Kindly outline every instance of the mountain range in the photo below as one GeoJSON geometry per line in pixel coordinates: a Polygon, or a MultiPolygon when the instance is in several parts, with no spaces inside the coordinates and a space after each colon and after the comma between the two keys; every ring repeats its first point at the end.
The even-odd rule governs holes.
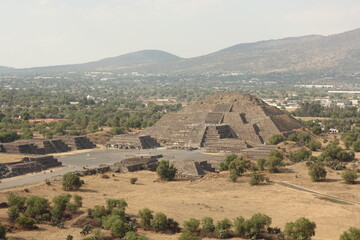
{"type": "MultiPolygon", "coordinates": [[[[276,40],[270,40],[251,43],[242,43],[213,53],[198,57],[190,58],[182,58],[166,52],[157,50],[145,50],[126,54],[115,57],[107,58],[97,61],[80,64],[56,66],[31,68],[26,70],[46,71],[79,70],[131,72],[135,71],[143,73],[194,74],[208,73],[239,72],[246,74],[296,73],[349,73],[360,72],[360,29],[327,36],[313,35],[287,38],[276,40]]],[[[8,70],[10,68],[0,67],[0,70],[8,70]]]]}

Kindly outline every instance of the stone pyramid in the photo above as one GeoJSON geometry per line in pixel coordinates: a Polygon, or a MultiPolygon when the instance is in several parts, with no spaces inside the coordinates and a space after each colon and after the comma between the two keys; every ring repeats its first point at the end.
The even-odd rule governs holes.
{"type": "Polygon", "coordinates": [[[276,107],[270,106],[263,101],[249,94],[231,93],[219,93],[193,104],[185,107],[177,113],[173,113],[167,114],[151,127],[145,129],[141,134],[148,135],[154,138],[163,145],[185,147],[206,147],[208,152],[239,152],[239,150],[254,147],[264,146],[273,134],[281,134],[286,135],[297,129],[302,127],[301,123],[291,116],[285,114],[276,107]]]}

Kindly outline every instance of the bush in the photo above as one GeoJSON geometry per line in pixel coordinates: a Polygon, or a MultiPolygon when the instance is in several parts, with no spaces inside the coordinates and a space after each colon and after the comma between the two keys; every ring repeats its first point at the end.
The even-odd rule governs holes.
{"type": "Polygon", "coordinates": [[[249,183],[251,186],[256,185],[257,185],[265,180],[264,176],[258,173],[254,172],[252,174],[251,172],[249,183]]]}
{"type": "Polygon", "coordinates": [[[347,172],[343,172],[341,176],[347,185],[348,184],[355,184],[358,177],[357,173],[354,171],[345,171],[347,172]]]}
{"type": "Polygon", "coordinates": [[[17,208],[21,210],[24,209],[25,204],[26,200],[26,197],[21,196],[13,194],[14,193],[10,193],[7,197],[8,205],[10,206],[14,206],[19,207],[17,208]]]}
{"type": "Polygon", "coordinates": [[[133,232],[128,232],[124,235],[126,236],[122,239],[127,240],[147,240],[147,237],[143,236],[140,236],[133,232]]]}
{"type": "Polygon", "coordinates": [[[182,232],[178,239],[179,240],[201,240],[201,238],[190,232],[182,232]]]}
{"type": "Polygon", "coordinates": [[[360,238],[360,230],[359,228],[351,227],[350,227],[348,231],[346,231],[340,236],[340,240],[359,240],[360,238]]]}
{"type": "Polygon", "coordinates": [[[245,224],[245,220],[246,221],[242,216],[238,217],[237,217],[234,222],[234,229],[235,235],[243,237],[245,237],[247,233],[247,228],[245,224]]]}
{"type": "Polygon", "coordinates": [[[269,144],[276,145],[284,141],[285,139],[283,135],[279,134],[275,134],[271,136],[268,141],[269,144]]]}
{"type": "Polygon", "coordinates": [[[20,215],[19,214],[19,210],[17,206],[13,206],[8,209],[8,214],[9,220],[10,222],[14,222],[20,215]]]}
{"type": "Polygon", "coordinates": [[[308,172],[310,176],[312,181],[315,182],[319,182],[317,181],[324,180],[326,177],[327,173],[325,169],[322,165],[323,164],[315,163],[311,163],[308,169],[309,170],[308,172]]]}
{"type": "Polygon", "coordinates": [[[261,170],[263,171],[265,169],[264,166],[265,168],[266,159],[262,158],[258,159],[257,160],[257,167],[261,170]]]}
{"type": "Polygon", "coordinates": [[[356,152],[360,152],[360,139],[358,140],[352,144],[353,150],[356,152]]]}
{"type": "Polygon", "coordinates": [[[171,166],[168,160],[163,160],[161,161],[160,161],[158,166],[156,170],[157,173],[161,179],[162,180],[166,181],[170,181],[174,179],[176,175],[177,171],[177,170],[172,164],[171,166]]]}
{"type": "Polygon", "coordinates": [[[315,235],[315,230],[316,226],[315,222],[311,222],[310,220],[303,217],[302,217],[293,222],[287,223],[284,230],[285,235],[289,237],[290,239],[295,240],[309,240],[312,238],[311,237],[315,235]]]}
{"type": "Polygon", "coordinates": [[[215,228],[215,232],[218,238],[227,238],[231,236],[230,231],[232,225],[231,221],[225,218],[225,219],[222,220],[217,222],[215,228]]]}
{"type": "Polygon", "coordinates": [[[27,205],[25,213],[25,215],[32,218],[41,219],[41,216],[44,214],[49,212],[49,204],[47,199],[36,196],[30,196],[26,201],[26,205],[27,205]]]}
{"type": "Polygon", "coordinates": [[[309,142],[308,141],[307,148],[308,146],[311,151],[316,151],[320,149],[321,149],[322,146],[320,142],[312,140],[309,142]]]}
{"type": "Polygon", "coordinates": [[[279,171],[278,167],[282,166],[283,164],[282,159],[278,157],[274,156],[270,156],[267,160],[265,164],[269,171],[269,172],[274,173],[278,173],[279,171]]]}
{"type": "Polygon", "coordinates": [[[259,213],[252,215],[251,219],[247,220],[250,222],[251,227],[250,231],[252,232],[250,233],[259,232],[266,226],[270,226],[271,222],[272,224],[272,219],[268,216],[264,214],[259,213]]]}
{"type": "Polygon", "coordinates": [[[102,217],[107,215],[108,213],[108,212],[105,208],[104,206],[95,205],[93,210],[92,208],[90,211],[92,219],[93,218],[97,219],[101,219],[102,217]]]}
{"type": "Polygon", "coordinates": [[[30,230],[35,228],[35,220],[31,218],[27,217],[19,216],[21,217],[18,217],[15,221],[15,223],[19,225],[21,228],[28,229],[30,230]]]}
{"type": "Polygon", "coordinates": [[[130,181],[131,184],[135,184],[136,183],[138,179],[136,178],[131,178],[130,181]]]}
{"type": "Polygon", "coordinates": [[[202,226],[202,230],[206,233],[213,233],[215,229],[215,225],[213,223],[213,218],[209,217],[204,217],[201,221],[202,226]]]}
{"type": "Polygon", "coordinates": [[[190,219],[189,220],[184,222],[183,231],[186,232],[195,233],[199,230],[200,220],[199,220],[192,218],[190,219]]]}
{"type": "Polygon", "coordinates": [[[79,195],[75,194],[71,197],[73,197],[75,203],[78,208],[82,207],[82,202],[83,198],[79,195]]]}
{"type": "Polygon", "coordinates": [[[7,230],[0,222],[0,239],[5,239],[7,231],[7,230]]]}
{"type": "Polygon", "coordinates": [[[153,211],[149,210],[151,209],[145,208],[141,210],[139,210],[140,222],[140,226],[145,227],[143,228],[147,228],[151,227],[151,222],[153,218],[153,211]]]}
{"type": "Polygon", "coordinates": [[[65,191],[75,191],[79,189],[83,184],[84,183],[80,178],[80,177],[73,173],[66,173],[62,178],[62,186],[65,191]]]}
{"type": "Polygon", "coordinates": [[[237,178],[241,176],[245,171],[251,168],[251,164],[249,160],[246,160],[242,158],[237,158],[230,162],[228,168],[230,171],[230,179],[232,182],[236,182],[237,178]]]}
{"type": "Polygon", "coordinates": [[[156,213],[151,224],[151,225],[155,231],[163,231],[167,229],[167,219],[166,215],[160,212],[158,213],[156,213]]]}
{"type": "Polygon", "coordinates": [[[293,162],[300,162],[305,161],[312,155],[311,151],[309,151],[304,148],[300,149],[299,151],[295,152],[290,152],[289,155],[289,159],[293,162]]]}
{"type": "Polygon", "coordinates": [[[106,201],[107,205],[107,209],[110,213],[113,209],[118,208],[125,210],[126,207],[128,206],[126,201],[123,199],[107,199],[106,201]]]}
{"type": "Polygon", "coordinates": [[[113,235],[118,238],[123,238],[128,231],[128,227],[126,223],[120,219],[116,219],[111,225],[110,230],[113,235]]]}
{"type": "Polygon", "coordinates": [[[227,156],[226,157],[224,161],[220,163],[220,171],[225,171],[229,170],[229,166],[231,162],[235,160],[238,156],[236,154],[232,154],[227,156]]]}

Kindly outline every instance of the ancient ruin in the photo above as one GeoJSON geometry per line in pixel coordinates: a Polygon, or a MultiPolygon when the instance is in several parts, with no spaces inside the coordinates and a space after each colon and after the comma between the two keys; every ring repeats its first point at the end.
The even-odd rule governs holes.
{"type": "Polygon", "coordinates": [[[251,157],[255,155],[260,156],[265,155],[270,151],[276,147],[272,146],[266,146],[267,140],[274,134],[281,134],[286,135],[297,129],[302,127],[301,123],[291,116],[284,113],[280,110],[251,95],[236,93],[218,93],[204,100],[188,106],[176,113],[167,114],[151,127],[145,129],[141,134],[148,135],[155,139],[160,143],[167,146],[177,146],[183,148],[195,147],[193,148],[205,147],[208,152],[239,153],[245,153],[251,157]]]}
{"type": "Polygon", "coordinates": [[[155,139],[151,137],[146,135],[132,134],[119,134],[121,135],[116,135],[112,138],[110,140],[106,145],[109,148],[130,149],[148,149],[153,148],[160,147],[160,145],[155,139]]]}
{"type": "Polygon", "coordinates": [[[63,137],[58,137],[54,139],[39,139],[21,140],[9,143],[3,143],[0,147],[0,152],[10,153],[31,154],[44,154],[55,153],[66,152],[74,150],[89,149],[97,147],[90,140],[85,137],[81,136],[61,136],[63,137]]]}
{"type": "Polygon", "coordinates": [[[5,178],[12,177],[29,173],[38,172],[51,168],[57,167],[63,165],[59,161],[52,156],[43,156],[39,157],[26,157],[21,160],[21,161],[2,164],[0,164],[0,178],[5,178]]]}

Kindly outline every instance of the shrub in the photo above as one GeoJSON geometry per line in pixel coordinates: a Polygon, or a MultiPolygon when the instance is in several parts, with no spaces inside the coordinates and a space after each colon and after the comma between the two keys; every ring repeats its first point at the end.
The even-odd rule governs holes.
{"type": "Polygon", "coordinates": [[[110,213],[114,208],[120,208],[124,210],[128,206],[126,201],[123,199],[107,199],[106,201],[107,205],[107,209],[110,213]]]}
{"type": "Polygon", "coordinates": [[[110,228],[111,233],[116,237],[119,238],[123,238],[128,230],[127,224],[123,221],[120,219],[116,219],[112,224],[110,228]]]}
{"type": "Polygon", "coordinates": [[[135,184],[136,183],[138,179],[136,178],[130,178],[130,182],[131,184],[135,184]]]}
{"type": "Polygon", "coordinates": [[[232,225],[231,221],[225,218],[226,219],[221,220],[217,222],[215,228],[215,232],[218,238],[227,238],[231,236],[230,231],[232,225]]]}
{"type": "Polygon", "coordinates": [[[245,222],[246,220],[241,216],[239,217],[237,217],[234,222],[234,231],[237,236],[245,237],[247,233],[247,228],[246,230],[245,222]]]}
{"type": "Polygon", "coordinates": [[[310,240],[312,236],[316,235],[315,234],[315,230],[316,226],[315,222],[311,222],[309,219],[302,217],[293,222],[287,223],[284,230],[285,235],[289,237],[290,239],[295,240],[310,240]]]}
{"type": "Polygon", "coordinates": [[[314,126],[312,129],[312,133],[316,135],[318,135],[322,133],[322,130],[320,126],[314,126]]]}
{"type": "Polygon", "coordinates": [[[270,156],[267,160],[265,164],[269,171],[269,172],[274,173],[280,172],[279,171],[278,167],[279,167],[283,165],[282,159],[278,157],[274,156],[270,156]]]}
{"type": "Polygon", "coordinates": [[[167,229],[167,219],[166,215],[160,212],[158,213],[156,213],[151,224],[151,225],[155,231],[163,231],[167,229]]]}
{"type": "Polygon", "coordinates": [[[238,177],[239,177],[247,170],[251,168],[251,162],[242,158],[237,158],[230,162],[228,168],[230,171],[230,176],[229,176],[231,181],[234,182],[236,181],[238,177]]]}
{"type": "Polygon", "coordinates": [[[285,139],[283,135],[279,134],[275,134],[271,136],[268,141],[269,144],[276,145],[284,141],[285,139]]]}
{"type": "Polygon", "coordinates": [[[295,152],[290,152],[289,155],[289,159],[293,162],[300,162],[305,161],[312,155],[311,151],[309,151],[304,148],[300,149],[299,151],[295,152]]]}
{"type": "Polygon", "coordinates": [[[323,164],[317,163],[311,163],[308,169],[310,171],[308,172],[313,182],[317,182],[326,178],[327,173],[325,169],[322,165],[323,164]]]}
{"type": "Polygon", "coordinates": [[[258,159],[257,160],[257,166],[260,170],[264,170],[265,169],[264,166],[265,168],[266,159],[262,158],[258,159]]]}
{"type": "Polygon", "coordinates": [[[265,180],[264,176],[258,173],[254,172],[252,174],[251,172],[249,183],[251,186],[256,185],[257,185],[265,180]]]}
{"type": "Polygon", "coordinates": [[[47,199],[36,196],[30,196],[26,201],[26,205],[27,205],[25,213],[26,216],[33,218],[41,218],[41,214],[42,215],[49,212],[49,204],[47,199]]]}
{"type": "Polygon", "coordinates": [[[206,233],[210,233],[214,232],[215,228],[215,226],[213,222],[213,218],[209,217],[204,217],[201,221],[202,226],[202,230],[206,233]]]}
{"type": "Polygon", "coordinates": [[[189,232],[182,232],[178,239],[179,240],[201,240],[201,238],[197,236],[193,233],[189,232]]]}
{"type": "Polygon", "coordinates": [[[193,218],[189,219],[190,220],[184,222],[183,231],[186,232],[194,233],[198,231],[199,230],[200,220],[199,220],[193,218]]]}
{"type": "Polygon", "coordinates": [[[153,211],[149,210],[151,209],[145,208],[141,210],[139,210],[140,221],[140,225],[145,228],[151,227],[151,222],[153,218],[153,211]]]}
{"type": "Polygon", "coordinates": [[[121,217],[116,215],[108,215],[110,216],[106,216],[102,218],[102,225],[104,228],[105,229],[110,229],[114,221],[115,222],[116,220],[120,220],[122,221],[121,217]]]}
{"type": "Polygon", "coordinates": [[[105,208],[104,206],[95,205],[94,207],[95,208],[90,211],[91,213],[91,217],[95,218],[96,219],[101,219],[102,217],[107,215],[108,213],[108,212],[105,208]]]}
{"type": "Polygon", "coordinates": [[[75,174],[70,172],[71,173],[66,173],[62,178],[62,186],[65,191],[75,191],[79,189],[83,184],[84,183],[80,178],[80,177],[75,174]]]}
{"type": "Polygon", "coordinates": [[[224,161],[220,163],[220,171],[225,171],[229,170],[229,166],[231,162],[235,160],[238,156],[236,154],[232,154],[227,156],[226,157],[224,161]]]}
{"type": "Polygon", "coordinates": [[[136,233],[132,232],[128,232],[124,235],[126,236],[122,239],[127,240],[147,240],[147,237],[138,235],[136,233]]]}
{"type": "Polygon", "coordinates": [[[177,171],[177,170],[172,164],[171,166],[168,160],[163,160],[161,161],[160,161],[158,166],[156,170],[157,173],[161,179],[162,180],[167,181],[171,181],[175,178],[177,171]]]}
{"type": "Polygon", "coordinates": [[[5,239],[7,231],[7,230],[0,222],[0,239],[5,239]]]}
{"type": "Polygon", "coordinates": [[[35,220],[31,218],[27,217],[19,216],[21,217],[18,217],[15,221],[15,223],[19,225],[22,228],[27,229],[31,230],[29,229],[34,229],[35,227],[35,220]]]}
{"type": "Polygon", "coordinates": [[[256,214],[255,214],[248,220],[250,223],[251,227],[250,231],[252,232],[250,233],[259,232],[266,226],[268,226],[272,223],[272,219],[268,216],[264,214],[258,213],[256,214]]]}
{"type": "Polygon", "coordinates": [[[360,230],[359,228],[351,227],[347,230],[349,231],[345,231],[340,237],[340,240],[359,240],[360,238],[360,230]]]}
{"type": "Polygon", "coordinates": [[[320,142],[314,140],[311,140],[309,143],[308,141],[307,148],[308,146],[311,151],[316,151],[320,149],[321,149],[322,146],[320,142]]]}
{"type": "Polygon", "coordinates": [[[75,194],[71,197],[73,197],[75,203],[78,208],[82,207],[82,202],[83,198],[79,195],[75,194]]]}
{"type": "Polygon", "coordinates": [[[341,176],[347,185],[348,184],[355,184],[358,177],[357,173],[354,171],[345,171],[347,172],[343,172],[341,176]]]}
{"type": "Polygon", "coordinates": [[[8,205],[11,206],[15,206],[19,208],[20,210],[24,209],[25,204],[26,200],[26,197],[21,196],[13,194],[14,193],[10,193],[7,197],[8,205]]]}
{"type": "Polygon", "coordinates": [[[13,206],[8,209],[8,214],[9,220],[10,222],[14,222],[20,215],[19,214],[19,210],[17,206],[13,206]]]}
{"type": "Polygon", "coordinates": [[[359,140],[355,141],[352,145],[354,151],[356,152],[360,152],[360,138],[359,140]]]}

